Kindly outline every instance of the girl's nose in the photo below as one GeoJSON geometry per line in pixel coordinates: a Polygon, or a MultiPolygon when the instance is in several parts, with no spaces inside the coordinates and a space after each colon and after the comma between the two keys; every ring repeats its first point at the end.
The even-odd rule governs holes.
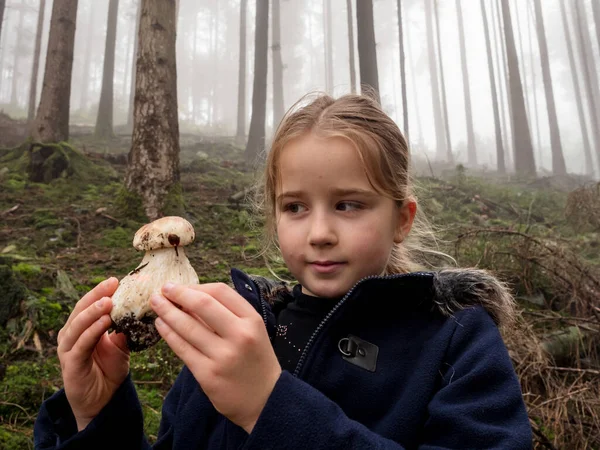
{"type": "Polygon", "coordinates": [[[310,245],[316,246],[335,245],[337,242],[337,234],[333,223],[323,214],[315,214],[313,217],[311,222],[308,236],[310,245]]]}

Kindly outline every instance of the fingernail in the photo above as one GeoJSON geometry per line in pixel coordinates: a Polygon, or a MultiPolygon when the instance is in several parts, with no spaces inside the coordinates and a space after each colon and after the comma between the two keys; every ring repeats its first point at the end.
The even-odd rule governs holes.
{"type": "Polygon", "coordinates": [[[159,306],[163,301],[163,297],[157,294],[154,294],[151,298],[151,304],[154,306],[159,306]]]}
{"type": "Polygon", "coordinates": [[[171,282],[167,282],[163,287],[163,292],[167,293],[172,290],[175,286],[175,284],[171,282]]]}
{"type": "Polygon", "coordinates": [[[95,302],[97,303],[95,303],[98,308],[102,308],[104,306],[104,302],[105,300],[106,299],[102,298],[99,300],[95,302]]]}

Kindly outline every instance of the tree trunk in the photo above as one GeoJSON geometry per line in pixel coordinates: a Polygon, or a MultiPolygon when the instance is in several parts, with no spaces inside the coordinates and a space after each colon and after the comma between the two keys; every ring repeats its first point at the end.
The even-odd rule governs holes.
{"type": "Polygon", "coordinates": [[[248,142],[245,151],[245,157],[247,162],[255,163],[264,150],[266,105],[267,88],[268,54],[269,2],[266,0],[256,0],[255,34],[254,75],[253,85],[252,104],[252,111],[248,142]]]}
{"type": "MultiPolygon", "coordinates": [[[[502,78],[504,82],[504,91],[506,95],[500,95],[501,101],[501,110],[503,113],[502,117],[504,121],[504,128],[508,150],[505,155],[507,166],[511,166],[511,149],[514,136],[514,132],[511,121],[513,116],[513,109],[507,57],[506,45],[505,40],[500,36],[504,36],[504,30],[502,14],[500,7],[499,2],[495,1],[492,5],[495,11],[495,16],[497,21],[498,39],[497,38],[498,48],[498,72],[503,71],[499,76],[499,83],[502,78]],[[505,109],[504,104],[504,99],[508,108],[505,109]],[[506,109],[509,111],[506,114],[506,109]]],[[[510,1],[508,0],[500,0],[503,1],[510,1]]]]}
{"type": "Polygon", "coordinates": [[[450,136],[450,129],[448,119],[447,99],[445,85],[444,67],[443,65],[440,32],[438,8],[438,0],[433,0],[434,8],[435,30],[437,42],[437,54],[440,74],[442,101],[444,125],[447,151],[447,161],[453,163],[454,161],[450,136]]]}
{"type": "Polygon", "coordinates": [[[25,5],[22,1],[19,8],[19,19],[17,29],[17,36],[14,50],[14,54],[12,74],[12,83],[10,104],[13,105],[18,106],[18,102],[19,76],[19,64],[22,53],[21,46],[22,48],[23,26],[25,12],[24,7],[25,5]]]}
{"type": "Polygon", "coordinates": [[[243,143],[245,137],[246,125],[246,42],[247,0],[241,0],[240,7],[239,43],[238,83],[238,98],[237,121],[237,127],[236,138],[239,144],[243,143]]]}
{"type": "Polygon", "coordinates": [[[578,115],[578,122],[580,126],[583,143],[584,154],[586,163],[585,173],[590,176],[594,174],[594,169],[590,144],[586,121],[583,106],[581,90],[577,73],[577,69],[575,61],[570,29],[568,23],[566,10],[564,2],[559,2],[561,10],[561,16],[568,56],[569,58],[570,70],[574,91],[578,115]]]}
{"type": "Polygon", "coordinates": [[[137,0],[137,10],[135,26],[133,54],[131,72],[129,103],[129,106],[127,118],[127,129],[133,129],[134,111],[134,103],[136,88],[137,61],[139,53],[139,27],[141,19],[142,4],[142,0],[137,0]]]}
{"type": "Polygon", "coordinates": [[[587,91],[588,106],[591,120],[591,127],[593,131],[594,139],[594,146],[596,150],[598,168],[600,171],[600,127],[598,106],[600,106],[600,99],[597,92],[598,86],[598,81],[591,49],[591,44],[583,8],[584,5],[578,0],[574,0],[575,18],[575,27],[578,31],[580,57],[582,61],[583,69],[583,73],[587,91]]]}
{"type": "MultiPolygon", "coordinates": [[[[421,108],[419,100],[419,94],[418,90],[413,90],[413,104],[415,111],[415,116],[417,125],[417,129],[416,127],[418,137],[417,141],[420,148],[424,148],[423,128],[420,113],[421,115],[421,108]]],[[[411,61],[413,61],[411,49],[410,33],[406,32],[403,36],[406,42],[406,50],[408,65],[411,75],[411,80],[416,80],[417,78],[415,73],[415,69],[414,64],[410,64],[411,61]]]]}
{"type": "Polygon", "coordinates": [[[536,170],[529,126],[526,114],[521,80],[519,70],[519,63],[517,57],[511,21],[510,10],[508,0],[502,0],[502,13],[504,21],[504,37],[506,44],[507,61],[508,65],[510,85],[510,93],[512,109],[512,121],[514,156],[514,163],[517,173],[524,176],[536,176],[536,170]]]}
{"type": "Polygon", "coordinates": [[[399,41],[400,65],[401,88],[402,94],[403,125],[406,142],[410,145],[408,110],[407,88],[406,81],[406,66],[404,46],[404,34],[402,14],[402,0],[397,0],[397,11],[398,19],[399,41]]]}
{"type": "Polygon", "coordinates": [[[44,142],[57,142],[69,140],[69,114],[75,31],[78,0],[54,0],[51,19],[43,86],[39,106],[32,130],[32,135],[34,139],[44,142]]]}
{"type": "Polygon", "coordinates": [[[325,81],[326,91],[329,95],[333,95],[333,57],[332,34],[332,19],[331,0],[323,0],[323,11],[324,47],[325,73],[325,81]]]}
{"type": "Polygon", "coordinates": [[[534,20],[531,8],[528,8],[528,15],[529,19],[527,22],[527,26],[528,42],[530,54],[530,67],[532,68],[531,73],[533,90],[533,112],[531,116],[532,120],[532,127],[533,125],[533,120],[535,120],[535,127],[538,157],[542,161],[541,146],[541,136],[539,116],[538,110],[537,81],[535,70],[535,59],[533,49],[532,25],[531,24],[534,20]]]}
{"type": "Polygon", "coordinates": [[[548,57],[548,50],[545,35],[545,30],[540,0],[534,0],[537,33],[541,62],[549,124],[552,154],[552,168],[554,175],[566,175],[566,169],[561,142],[553,90],[552,81],[548,57]]]}
{"type": "Polygon", "coordinates": [[[348,39],[349,57],[350,85],[350,89],[351,93],[356,93],[356,79],[355,58],[354,49],[355,51],[354,30],[353,24],[354,16],[352,10],[352,0],[346,0],[347,14],[348,39]]]}
{"type": "Polygon", "coordinates": [[[360,76],[360,82],[363,90],[367,86],[374,90],[375,99],[380,103],[380,98],[378,78],[377,56],[376,51],[374,26],[373,15],[373,0],[359,0],[356,5],[357,23],[357,34],[360,76]]]}
{"type": "Polygon", "coordinates": [[[142,0],[141,20],[139,27],[138,63],[136,67],[136,86],[132,145],[129,154],[129,163],[125,177],[125,188],[141,196],[144,209],[149,219],[153,220],[161,216],[167,195],[172,187],[179,182],[179,128],[177,112],[176,29],[176,5],[174,0],[159,1],[142,0]]]}
{"type": "Polygon", "coordinates": [[[88,102],[89,88],[90,84],[91,86],[90,79],[91,59],[93,46],[93,32],[95,28],[94,25],[95,13],[94,7],[97,2],[92,2],[89,6],[90,10],[87,24],[88,30],[87,28],[86,46],[85,57],[83,65],[83,73],[81,86],[82,86],[79,109],[83,111],[87,106],[88,102]]]}
{"type": "MultiPolygon", "coordinates": [[[[0,38],[2,35],[2,28],[4,16],[6,1],[7,0],[0,0],[0,38]]],[[[0,43],[1,45],[1,41],[0,43]]]]}
{"type": "Polygon", "coordinates": [[[43,21],[44,17],[46,0],[41,0],[39,8],[34,53],[29,93],[28,112],[28,122],[31,123],[35,116],[35,109],[37,97],[37,89],[38,79],[41,42],[43,27],[43,21]]]}
{"type": "Polygon", "coordinates": [[[441,161],[445,160],[449,152],[445,135],[441,107],[440,109],[441,102],[439,90],[438,71],[436,57],[436,52],[434,36],[433,14],[431,2],[434,0],[425,0],[426,29],[427,35],[427,48],[429,64],[432,94],[432,103],[434,118],[434,123],[436,134],[436,157],[441,161]]]}
{"type": "Polygon", "coordinates": [[[595,24],[597,41],[598,43],[598,47],[600,50],[600,3],[596,0],[592,0],[591,4],[592,6],[593,15],[595,24]]]}
{"type": "Polygon", "coordinates": [[[109,4],[108,13],[107,32],[106,37],[102,86],[97,117],[95,131],[96,137],[105,139],[113,136],[113,112],[114,90],[114,75],[115,49],[117,29],[117,21],[119,0],[110,0],[109,4]]]}
{"type": "Polygon", "coordinates": [[[497,161],[497,170],[502,175],[506,173],[506,166],[505,162],[504,149],[500,119],[500,114],[498,104],[499,100],[496,88],[496,82],[494,72],[493,59],[488,22],[485,5],[485,0],[480,0],[481,11],[484,29],[489,77],[491,91],[495,130],[497,161]]]}
{"type": "Polygon", "coordinates": [[[465,101],[465,114],[467,129],[467,146],[468,164],[474,168],[477,164],[477,158],[475,142],[472,113],[469,73],[467,67],[465,39],[463,17],[462,10],[460,4],[460,0],[456,0],[456,6],[458,22],[459,38],[461,57],[461,64],[463,79],[463,93],[465,101]]]}
{"type": "Polygon", "coordinates": [[[280,30],[280,0],[273,0],[272,5],[272,47],[273,69],[273,128],[276,129],[284,114],[283,81],[283,67],[281,51],[280,30]]]}

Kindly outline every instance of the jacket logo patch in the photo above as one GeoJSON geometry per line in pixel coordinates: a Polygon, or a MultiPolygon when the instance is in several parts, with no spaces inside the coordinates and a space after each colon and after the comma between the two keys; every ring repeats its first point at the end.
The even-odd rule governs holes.
{"type": "Polygon", "coordinates": [[[338,348],[344,360],[371,372],[375,372],[379,348],[375,345],[352,335],[348,335],[348,337],[342,338],[338,343],[338,348]]]}

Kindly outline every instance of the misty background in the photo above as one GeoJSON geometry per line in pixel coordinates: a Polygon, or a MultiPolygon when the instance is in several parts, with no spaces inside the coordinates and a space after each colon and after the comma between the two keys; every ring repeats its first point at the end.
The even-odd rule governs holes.
{"type": "MultiPolygon", "coordinates": [[[[240,0],[216,1],[180,0],[177,27],[177,74],[180,128],[182,132],[199,132],[214,135],[236,135],[240,17],[240,0]]],[[[281,54],[283,62],[284,105],[286,109],[309,91],[327,91],[337,97],[350,91],[347,0],[280,0],[281,54]],[[326,35],[331,34],[332,68],[328,83],[326,35]]],[[[576,102],[578,97],[574,87],[561,9],[565,8],[573,45],[576,71],[583,97],[598,94],[586,92],[576,33],[577,22],[572,0],[543,0],[542,7],[560,135],[568,173],[589,173],[582,148],[583,140],[576,102]]],[[[414,154],[436,158],[436,140],[426,28],[426,9],[423,0],[403,0],[403,33],[406,61],[406,79],[411,147],[414,154]]],[[[26,117],[39,5],[39,0],[6,0],[6,6],[0,41],[0,109],[14,117],[26,117]]],[[[101,89],[109,0],[80,0],[78,6],[71,94],[71,124],[95,124],[101,89]]],[[[535,20],[534,2],[510,0],[513,29],[538,175],[552,171],[550,137],[535,20]]],[[[496,163],[493,106],[480,1],[460,1],[463,16],[475,138],[479,165],[495,168],[496,163]]],[[[456,162],[467,162],[467,135],[456,4],[455,0],[438,0],[440,48],[447,104],[450,139],[456,162]]],[[[403,128],[397,1],[374,0],[374,20],[381,102],[386,112],[403,128]]],[[[138,0],[119,0],[114,78],[114,125],[127,125],[130,108],[138,0]]],[[[487,12],[503,132],[510,133],[509,105],[507,101],[505,64],[497,64],[504,53],[500,1],[484,0],[487,12]]],[[[246,129],[250,124],[254,60],[255,1],[247,2],[246,38],[246,129]]],[[[588,60],[598,73],[600,57],[593,16],[592,0],[580,0],[592,50],[588,60]]],[[[41,92],[52,3],[48,0],[45,7],[37,94],[41,92]]],[[[267,93],[267,142],[273,131],[272,46],[269,42],[267,93]]],[[[512,141],[504,135],[507,169],[513,170],[512,141]]],[[[355,5],[353,9],[354,57],[358,69],[355,5]]],[[[595,128],[584,103],[588,132],[595,128]]],[[[593,167],[598,168],[597,152],[592,149],[593,167]]]]}

